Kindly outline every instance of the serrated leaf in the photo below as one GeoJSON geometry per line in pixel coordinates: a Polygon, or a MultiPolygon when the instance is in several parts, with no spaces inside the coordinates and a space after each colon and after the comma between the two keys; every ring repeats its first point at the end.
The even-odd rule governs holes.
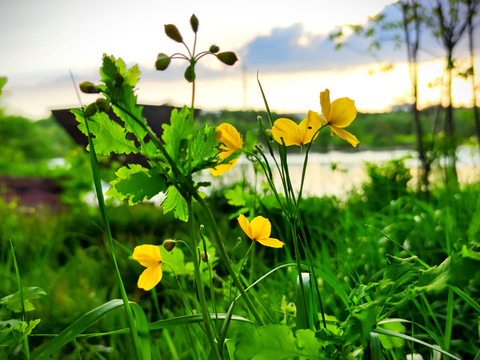
{"type": "MultiPolygon", "coordinates": [[[[31,311],[35,309],[33,305],[30,300],[37,299],[47,294],[44,290],[38,287],[30,287],[23,289],[23,297],[24,301],[25,311],[31,311]]],[[[0,304],[5,305],[8,310],[15,312],[22,312],[22,307],[21,300],[19,291],[15,293],[4,297],[0,299],[0,304]]]]}
{"type": "Polygon", "coordinates": [[[137,84],[140,79],[141,72],[139,71],[138,66],[139,65],[135,65],[126,71],[125,84],[129,86],[133,87],[137,84]]]}
{"type": "Polygon", "coordinates": [[[187,223],[189,214],[188,211],[188,206],[186,201],[174,186],[170,186],[167,191],[167,196],[162,204],[163,212],[166,213],[170,211],[173,211],[176,218],[187,223]]]}
{"type": "MultiPolygon", "coordinates": [[[[89,128],[91,133],[94,137],[92,138],[97,155],[103,155],[108,156],[112,153],[119,154],[128,154],[137,152],[134,141],[126,139],[127,133],[125,128],[110,119],[106,113],[97,113],[89,118],[89,128]]],[[[78,127],[86,136],[87,132],[82,110],[78,109],[73,109],[72,112],[80,123],[78,127]]]]}
{"type": "Polygon", "coordinates": [[[146,199],[149,199],[161,192],[165,192],[167,188],[164,177],[154,169],[148,169],[136,164],[130,164],[129,167],[121,167],[116,173],[117,179],[111,182],[112,187],[106,192],[106,195],[121,200],[128,199],[130,205],[132,205],[146,199]]]}
{"type": "Polygon", "coordinates": [[[185,161],[184,157],[187,150],[187,143],[185,140],[191,139],[193,135],[194,129],[191,116],[190,115],[190,109],[184,106],[181,111],[174,109],[171,114],[170,123],[162,125],[163,131],[162,140],[164,141],[166,150],[174,162],[176,162],[179,166],[185,161]]]}
{"type": "Polygon", "coordinates": [[[13,351],[21,344],[25,337],[29,335],[36,326],[42,320],[36,319],[28,322],[9,320],[0,322],[0,359],[9,359],[13,351]]]}
{"type": "Polygon", "coordinates": [[[218,143],[215,137],[215,128],[206,125],[198,131],[192,142],[189,154],[189,156],[192,168],[196,171],[203,169],[211,163],[209,160],[217,155],[218,151],[217,147],[218,143]]]}

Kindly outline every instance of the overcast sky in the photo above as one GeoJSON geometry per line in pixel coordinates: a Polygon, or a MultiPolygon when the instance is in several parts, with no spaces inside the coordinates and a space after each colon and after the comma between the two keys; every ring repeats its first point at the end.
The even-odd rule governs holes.
{"type": "MultiPolygon", "coordinates": [[[[79,106],[69,75],[70,70],[78,81],[99,81],[98,71],[103,53],[123,58],[129,66],[138,63],[143,75],[137,91],[141,102],[153,104],[160,104],[167,101],[175,105],[189,103],[190,87],[183,79],[184,63],[175,63],[165,72],[154,71],[154,62],[159,51],[169,54],[184,50],[181,45],[167,38],[163,30],[164,24],[176,24],[189,44],[193,39],[189,24],[190,14],[195,13],[200,21],[199,37],[197,50],[207,50],[211,44],[217,44],[223,51],[234,50],[241,60],[232,69],[222,65],[214,57],[206,58],[198,72],[198,107],[211,109],[228,108],[261,108],[262,100],[255,82],[257,70],[272,108],[278,111],[306,112],[310,108],[318,111],[318,93],[330,87],[332,98],[347,96],[354,98],[359,109],[367,111],[381,110],[401,100],[408,88],[408,73],[399,65],[396,74],[386,74],[375,78],[367,73],[375,72],[374,59],[364,52],[363,46],[351,46],[336,52],[327,35],[345,23],[357,24],[366,22],[367,17],[377,14],[393,1],[385,0],[349,0],[245,1],[209,0],[167,1],[85,0],[80,3],[68,0],[0,0],[0,76],[8,76],[1,102],[10,113],[17,113],[36,118],[47,117],[51,109],[79,106]]],[[[403,53],[398,51],[393,60],[403,61],[403,53]]],[[[392,61],[391,52],[386,51],[385,61],[392,61]]],[[[95,100],[82,95],[82,101],[86,103],[95,100]]],[[[432,62],[428,68],[439,67],[432,62]]]]}

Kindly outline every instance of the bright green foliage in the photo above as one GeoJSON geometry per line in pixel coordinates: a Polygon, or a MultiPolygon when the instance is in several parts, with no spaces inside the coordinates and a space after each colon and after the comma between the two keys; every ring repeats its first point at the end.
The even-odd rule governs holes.
{"type": "Polygon", "coordinates": [[[0,77],[0,95],[2,95],[2,89],[7,80],[6,77],[0,77]]]}
{"type": "Polygon", "coordinates": [[[184,107],[180,112],[176,109],[171,112],[170,125],[166,124],[162,125],[163,131],[162,140],[164,141],[166,150],[172,159],[176,163],[185,161],[188,141],[193,138],[194,134],[193,122],[188,108],[184,107]]]}
{"type": "MultiPolygon", "coordinates": [[[[380,334],[379,338],[382,345],[385,349],[402,348],[405,344],[405,340],[398,337],[388,336],[380,334]]],[[[401,322],[395,321],[387,322],[379,325],[380,328],[394,332],[404,334],[406,330],[405,326],[401,322]]]]}
{"type": "Polygon", "coordinates": [[[187,271],[185,266],[184,253],[181,247],[177,246],[172,250],[170,252],[164,249],[163,246],[160,246],[160,250],[162,257],[162,262],[169,265],[163,266],[163,271],[168,272],[172,271],[178,276],[184,275],[187,271]]]}
{"type": "MultiPolygon", "coordinates": [[[[136,165],[119,169],[116,174],[118,178],[111,182],[112,187],[107,194],[120,200],[128,200],[130,205],[152,197],[161,192],[167,192],[163,207],[164,213],[172,211],[176,217],[184,221],[188,220],[188,208],[184,191],[186,186],[180,184],[187,179],[191,179],[191,174],[212,166],[218,152],[214,128],[207,125],[196,131],[190,109],[185,107],[179,111],[175,109],[171,114],[170,124],[164,124],[161,139],[156,139],[154,134],[150,132],[142,113],[143,108],[137,105],[137,98],[133,90],[139,79],[140,73],[137,66],[128,69],[122,59],[104,55],[100,72],[104,85],[97,85],[103,95],[110,101],[113,111],[124,123],[120,124],[110,119],[107,113],[98,113],[88,118],[89,129],[92,135],[96,153],[100,155],[140,153],[148,159],[149,169],[136,165]],[[133,136],[137,141],[132,140],[133,136]],[[177,190],[181,189],[182,194],[177,190]]],[[[79,129],[87,135],[83,110],[72,110],[80,124],[79,129]]]]}
{"type": "Polygon", "coordinates": [[[193,139],[191,147],[189,153],[191,160],[191,167],[195,172],[195,169],[203,169],[211,165],[211,159],[216,156],[218,152],[217,148],[218,144],[215,137],[215,128],[206,125],[198,131],[193,139]]]}
{"type": "MultiPolygon", "coordinates": [[[[98,112],[88,119],[89,123],[89,127],[91,134],[95,136],[92,140],[97,154],[107,156],[112,153],[119,154],[126,153],[124,154],[136,153],[137,150],[133,141],[126,138],[127,134],[126,130],[120,125],[109,118],[107,114],[98,112]]],[[[87,132],[85,124],[85,119],[83,115],[83,111],[79,109],[73,109],[72,112],[80,123],[79,128],[86,136],[87,132]]]]}
{"type": "Polygon", "coordinates": [[[116,57],[104,55],[103,60],[103,65],[99,71],[106,86],[101,87],[107,97],[112,103],[112,107],[115,113],[125,123],[125,127],[128,132],[134,133],[137,139],[142,143],[144,138],[147,133],[144,127],[146,123],[142,115],[143,107],[137,105],[137,98],[133,91],[134,87],[139,80],[140,72],[136,65],[127,70],[125,64],[122,59],[114,59],[116,57]],[[144,126],[138,124],[139,120],[144,126]]]}
{"type": "Polygon", "coordinates": [[[185,200],[182,196],[174,186],[170,186],[167,191],[167,195],[162,205],[163,211],[164,213],[168,213],[170,211],[174,211],[175,217],[181,220],[187,222],[189,214],[188,211],[188,206],[185,200]]]}
{"type": "Polygon", "coordinates": [[[14,320],[0,321],[0,360],[8,359],[13,352],[24,340],[32,331],[41,320],[37,319],[35,320],[30,320],[28,323],[23,321],[18,320],[14,320]]]}
{"type": "Polygon", "coordinates": [[[314,331],[306,329],[304,330],[298,330],[294,336],[290,327],[283,325],[266,325],[268,326],[254,328],[252,331],[244,331],[241,335],[236,347],[236,356],[240,359],[265,360],[272,359],[291,359],[295,357],[315,359],[323,359],[320,351],[324,344],[320,340],[315,337],[314,331]]]}
{"type": "MultiPolygon", "coordinates": [[[[25,311],[31,311],[35,310],[35,308],[31,301],[32,300],[37,299],[41,297],[46,295],[46,293],[43,289],[36,287],[29,287],[24,289],[23,290],[23,295],[25,311]]],[[[22,312],[22,307],[20,293],[16,291],[16,293],[6,296],[0,299],[0,304],[6,306],[7,309],[13,312],[22,312]]]]}
{"type": "Polygon", "coordinates": [[[106,195],[121,200],[127,199],[130,205],[135,204],[145,199],[149,199],[161,192],[165,192],[167,188],[164,177],[160,174],[156,168],[150,169],[145,168],[137,164],[130,164],[129,167],[124,166],[117,170],[116,174],[117,179],[111,182],[111,188],[107,191],[106,195]]]}

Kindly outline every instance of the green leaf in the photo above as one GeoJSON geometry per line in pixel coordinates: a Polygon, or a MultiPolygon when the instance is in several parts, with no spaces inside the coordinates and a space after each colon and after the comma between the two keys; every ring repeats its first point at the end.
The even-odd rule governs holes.
{"type": "Polygon", "coordinates": [[[170,211],[174,211],[174,215],[176,218],[185,222],[188,221],[188,217],[189,215],[188,210],[188,206],[186,201],[174,186],[170,186],[167,191],[167,195],[162,205],[163,210],[164,214],[170,211]]]}
{"type": "Polygon", "coordinates": [[[130,206],[143,200],[151,198],[161,192],[165,192],[167,188],[164,177],[156,171],[158,169],[148,169],[136,164],[130,164],[129,167],[122,167],[116,171],[117,178],[110,183],[113,186],[107,191],[106,195],[113,197],[119,200],[123,200],[128,199],[130,206]]]}
{"type": "Polygon", "coordinates": [[[128,69],[127,71],[125,79],[125,85],[127,85],[133,88],[138,82],[140,79],[141,72],[139,71],[138,66],[139,65],[135,65],[128,69]]]}
{"type": "Polygon", "coordinates": [[[184,254],[183,250],[177,245],[173,250],[169,252],[165,250],[163,246],[160,246],[160,250],[162,257],[162,262],[169,265],[162,266],[162,268],[165,272],[169,272],[173,271],[177,276],[185,275],[187,271],[185,267],[184,254]]]}
{"type": "Polygon", "coordinates": [[[10,359],[10,355],[19,347],[27,336],[31,334],[32,331],[41,320],[39,318],[34,320],[30,320],[28,323],[23,321],[18,320],[14,320],[0,321],[0,360],[10,359]]]}
{"type": "Polygon", "coordinates": [[[315,338],[315,333],[311,330],[298,330],[295,338],[290,328],[286,325],[268,325],[261,327],[251,327],[251,331],[242,331],[239,336],[239,340],[236,346],[236,358],[243,359],[265,360],[274,359],[278,360],[287,359],[291,359],[295,357],[315,359],[323,359],[321,352],[323,344],[319,339],[315,338]]]}
{"type": "MultiPolygon", "coordinates": [[[[110,119],[107,114],[97,112],[95,115],[89,118],[89,126],[91,133],[95,136],[92,140],[94,144],[95,150],[98,155],[103,155],[108,156],[112,153],[119,154],[128,154],[137,152],[134,141],[126,139],[127,133],[125,128],[110,119]]],[[[78,122],[80,123],[78,127],[83,133],[87,135],[87,132],[83,115],[83,111],[80,109],[72,109],[71,111],[75,116],[78,122]]]]}
{"type": "MultiPolygon", "coordinates": [[[[379,334],[379,338],[381,343],[384,348],[389,350],[395,348],[400,348],[404,346],[405,342],[404,338],[395,337],[379,334]]],[[[405,326],[401,322],[397,321],[386,320],[377,326],[380,328],[394,332],[404,334],[406,330],[405,326]]]]}
{"type": "MultiPolygon", "coordinates": [[[[23,289],[23,297],[24,301],[25,311],[31,311],[35,309],[33,305],[30,300],[34,300],[46,295],[46,292],[42,289],[38,287],[30,287],[23,289]]],[[[15,293],[4,297],[0,299],[0,304],[6,306],[8,310],[15,312],[22,312],[22,307],[21,300],[19,291],[15,293]]]]}
{"type": "Polygon", "coordinates": [[[0,96],[2,93],[2,89],[7,80],[7,78],[5,77],[0,77],[0,96]]]}
{"type": "Polygon", "coordinates": [[[211,166],[211,159],[217,155],[218,151],[217,147],[218,143],[215,137],[215,128],[206,125],[199,130],[193,139],[189,153],[189,157],[191,164],[192,169],[196,171],[201,170],[207,167],[211,166]]]}
{"type": "Polygon", "coordinates": [[[190,110],[186,107],[185,107],[179,112],[176,108],[171,112],[170,124],[166,124],[162,125],[163,131],[162,139],[165,144],[165,148],[169,155],[179,166],[184,162],[187,149],[187,140],[190,140],[193,136],[194,128],[190,114],[190,110]]]}
{"type": "Polygon", "coordinates": [[[114,299],[84,314],[43,346],[36,349],[32,356],[32,358],[40,360],[43,359],[49,359],[53,354],[58,353],[62,347],[74,339],[86,329],[93,325],[95,322],[106,314],[113,310],[123,306],[123,301],[119,299],[114,299]]]}

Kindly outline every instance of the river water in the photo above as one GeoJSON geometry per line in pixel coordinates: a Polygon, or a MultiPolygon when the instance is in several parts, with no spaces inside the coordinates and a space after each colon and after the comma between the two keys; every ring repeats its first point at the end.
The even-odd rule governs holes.
{"type": "MultiPolygon", "coordinates": [[[[304,196],[316,196],[333,195],[343,198],[352,190],[360,189],[362,184],[368,180],[365,163],[381,164],[389,160],[405,158],[405,166],[410,169],[413,177],[412,186],[417,180],[419,162],[415,152],[408,150],[390,150],[388,151],[332,151],[325,153],[310,153],[304,186],[304,196]]],[[[468,183],[480,180],[480,153],[478,148],[466,147],[460,147],[457,154],[458,158],[457,166],[460,183],[468,183]]],[[[241,157],[233,169],[221,176],[214,177],[207,171],[202,174],[199,180],[212,182],[213,187],[232,184],[243,179],[243,175],[251,184],[255,184],[255,176],[252,165],[245,157],[241,157]]],[[[303,163],[305,154],[300,152],[288,154],[289,169],[293,187],[298,191],[300,186],[303,163]]],[[[274,168],[274,163],[270,157],[268,162],[271,163],[277,189],[282,189],[280,179],[274,168]]],[[[264,177],[257,179],[258,187],[264,177]]]]}

